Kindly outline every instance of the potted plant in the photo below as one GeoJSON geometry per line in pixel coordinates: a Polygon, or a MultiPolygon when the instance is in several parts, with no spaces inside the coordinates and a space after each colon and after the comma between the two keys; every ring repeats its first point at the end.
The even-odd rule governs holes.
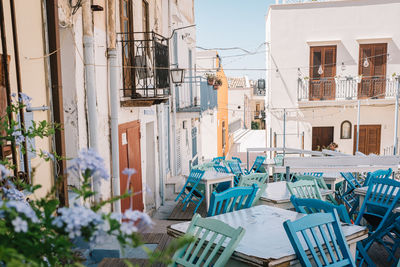
{"type": "Polygon", "coordinates": [[[220,78],[216,78],[213,85],[215,91],[216,90],[222,85],[222,80],[220,78]]]}
{"type": "Polygon", "coordinates": [[[206,73],[205,75],[207,79],[208,85],[214,85],[216,78],[216,76],[214,74],[210,73],[206,73]]]}

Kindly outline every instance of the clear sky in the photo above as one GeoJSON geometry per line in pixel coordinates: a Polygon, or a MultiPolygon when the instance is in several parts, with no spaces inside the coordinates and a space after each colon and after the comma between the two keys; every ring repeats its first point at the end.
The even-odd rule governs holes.
{"type": "Polygon", "coordinates": [[[257,68],[265,68],[265,45],[260,46],[265,40],[265,17],[267,13],[269,5],[275,3],[275,0],[195,0],[195,17],[197,28],[196,38],[198,47],[211,48],[217,48],[240,47],[246,50],[253,52],[257,50],[258,54],[236,57],[228,57],[247,53],[240,50],[218,50],[219,54],[222,58],[222,65],[228,77],[238,77],[246,75],[252,79],[265,78],[265,71],[246,71],[228,70],[232,69],[257,68]]]}

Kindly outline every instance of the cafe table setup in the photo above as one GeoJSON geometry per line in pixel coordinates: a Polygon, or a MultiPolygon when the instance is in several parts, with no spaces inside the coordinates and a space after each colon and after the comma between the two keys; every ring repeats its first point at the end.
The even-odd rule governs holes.
{"type": "MultiPolygon", "coordinates": [[[[242,237],[229,260],[225,266],[293,266],[301,266],[299,261],[284,228],[283,223],[288,220],[293,221],[297,220],[307,215],[284,209],[263,205],[259,205],[244,209],[235,211],[210,217],[209,218],[221,221],[234,228],[242,227],[245,231],[242,237]]],[[[357,242],[367,238],[368,234],[366,227],[341,223],[341,229],[349,247],[349,250],[353,258],[355,258],[357,242]]],[[[167,229],[168,234],[173,237],[178,237],[184,235],[188,229],[190,222],[181,223],[170,225],[167,229]]],[[[226,245],[224,241],[222,248],[226,245]]],[[[310,258],[310,252],[307,250],[308,254],[310,258]]],[[[219,240],[214,240],[215,244],[219,240]]]]}
{"type": "Polygon", "coordinates": [[[211,194],[213,191],[213,186],[220,183],[226,182],[230,182],[230,187],[233,187],[234,183],[234,175],[231,173],[223,173],[217,172],[211,169],[207,170],[206,170],[200,182],[201,183],[205,185],[205,197],[207,210],[209,209],[210,203],[210,198],[211,194]]]}

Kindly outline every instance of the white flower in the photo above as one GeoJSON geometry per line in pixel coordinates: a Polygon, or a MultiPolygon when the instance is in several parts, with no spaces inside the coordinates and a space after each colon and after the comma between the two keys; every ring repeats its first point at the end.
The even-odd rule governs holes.
{"type": "Polygon", "coordinates": [[[2,186],[2,190],[4,194],[4,197],[9,200],[21,201],[25,201],[26,199],[26,195],[22,192],[18,190],[14,187],[9,188],[3,187],[2,186]]]}
{"type": "Polygon", "coordinates": [[[123,233],[127,235],[131,235],[133,232],[137,232],[138,231],[137,227],[135,227],[133,222],[131,221],[127,222],[124,222],[122,223],[120,228],[122,232],[123,233]]]}
{"type": "Polygon", "coordinates": [[[13,221],[12,219],[12,224],[14,227],[14,231],[17,232],[27,232],[28,228],[28,226],[27,222],[19,217],[16,217],[13,221]]]}
{"type": "Polygon", "coordinates": [[[120,221],[122,219],[122,215],[121,213],[113,212],[112,214],[111,212],[110,218],[115,220],[120,221]]]}

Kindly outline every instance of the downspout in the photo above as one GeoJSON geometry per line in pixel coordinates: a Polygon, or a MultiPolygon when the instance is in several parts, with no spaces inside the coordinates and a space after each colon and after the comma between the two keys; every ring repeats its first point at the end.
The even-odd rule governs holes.
{"type": "MultiPolygon", "coordinates": [[[[120,195],[119,166],[119,156],[118,115],[119,103],[118,99],[117,76],[118,78],[117,72],[118,68],[116,44],[116,21],[115,0],[107,0],[107,20],[108,42],[108,46],[107,55],[109,63],[109,77],[110,85],[109,83],[111,113],[110,117],[111,121],[111,146],[112,168],[112,194],[114,197],[120,195]]],[[[113,207],[115,212],[121,212],[121,204],[120,200],[115,202],[113,207]]]]}
{"type": "MultiPolygon", "coordinates": [[[[85,80],[87,101],[88,115],[89,147],[99,152],[98,147],[98,138],[97,133],[98,129],[97,116],[97,99],[95,83],[95,70],[94,63],[95,65],[94,54],[93,20],[90,1],[82,1],[82,11],[83,33],[83,46],[84,62],[85,80]]],[[[100,186],[100,182],[98,178],[94,176],[93,188],[96,193],[95,197],[95,201],[99,202],[101,197],[100,186]]]]}
{"type": "MultiPolygon", "coordinates": [[[[170,86],[172,92],[171,105],[172,113],[173,111],[172,118],[172,122],[171,126],[172,134],[172,147],[175,149],[172,149],[173,153],[173,163],[174,161],[173,168],[173,175],[176,176],[177,174],[177,166],[176,145],[176,103],[175,86],[170,86]]],[[[168,0],[168,24],[169,36],[171,36],[172,32],[171,27],[171,0],[168,0]]],[[[170,39],[171,41],[171,37],[168,41],[169,42],[169,46],[170,50],[172,49],[170,39]]],[[[177,64],[179,62],[173,62],[177,64]]]]}

